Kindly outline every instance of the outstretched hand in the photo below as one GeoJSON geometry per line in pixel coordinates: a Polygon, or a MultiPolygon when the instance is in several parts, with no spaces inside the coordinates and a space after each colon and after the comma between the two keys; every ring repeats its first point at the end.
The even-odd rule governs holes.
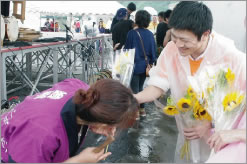
{"type": "Polygon", "coordinates": [[[228,144],[236,142],[241,141],[241,136],[245,136],[245,131],[243,130],[223,130],[218,132],[217,132],[212,135],[207,141],[211,149],[214,148],[214,151],[217,152],[222,149],[222,148],[228,144]]]}
{"type": "Polygon", "coordinates": [[[104,154],[104,150],[103,150],[98,153],[95,153],[93,150],[97,147],[91,147],[84,149],[81,153],[65,161],[65,163],[96,163],[106,158],[110,155],[111,155],[111,152],[108,152],[104,154]]]}

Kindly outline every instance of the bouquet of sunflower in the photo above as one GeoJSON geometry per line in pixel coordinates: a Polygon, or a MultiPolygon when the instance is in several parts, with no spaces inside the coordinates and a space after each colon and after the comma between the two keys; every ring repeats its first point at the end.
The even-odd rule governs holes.
{"type": "MultiPolygon", "coordinates": [[[[235,73],[228,66],[221,65],[217,67],[207,67],[201,72],[200,76],[196,79],[191,78],[190,80],[194,85],[198,93],[200,93],[204,95],[203,101],[205,102],[205,106],[207,111],[212,117],[212,121],[214,125],[214,131],[227,130],[233,129],[234,125],[237,121],[242,115],[244,111],[244,107],[246,103],[245,100],[245,92],[240,89],[238,84],[235,80],[235,73]]],[[[211,151],[211,155],[215,152],[211,151]]]]}
{"type": "Polygon", "coordinates": [[[121,49],[121,50],[114,51],[116,52],[112,55],[112,78],[116,80],[118,80],[124,85],[127,87],[129,87],[133,72],[134,66],[135,49],[121,49]]]}
{"type": "Polygon", "coordinates": [[[239,115],[243,112],[244,108],[243,109],[245,102],[245,93],[239,89],[238,88],[238,87],[234,85],[235,81],[235,75],[230,68],[226,68],[228,69],[220,69],[216,74],[216,82],[214,88],[209,95],[210,95],[208,111],[212,113],[214,125],[215,125],[215,129],[216,131],[223,130],[227,130],[232,129],[233,123],[237,120],[239,115]]]}
{"type": "MultiPolygon", "coordinates": [[[[154,102],[156,106],[163,109],[163,113],[169,116],[173,116],[177,115],[181,120],[184,127],[189,128],[193,127],[195,125],[199,124],[203,121],[211,121],[212,119],[210,115],[205,108],[206,107],[206,103],[204,100],[204,96],[205,95],[196,93],[193,89],[192,86],[189,86],[184,97],[180,98],[176,103],[173,98],[170,95],[167,99],[166,106],[163,105],[160,101],[156,100],[154,102]]],[[[200,140],[197,139],[193,140],[185,140],[181,148],[180,149],[180,158],[183,159],[186,157],[186,160],[196,162],[200,161],[200,150],[199,141],[200,140]]]]}
{"type": "MultiPolygon", "coordinates": [[[[206,120],[211,121],[212,119],[208,112],[205,110],[206,103],[204,100],[204,94],[200,95],[199,95],[195,92],[191,86],[190,85],[185,96],[180,99],[179,100],[176,104],[171,97],[168,97],[167,100],[167,107],[166,105],[163,109],[163,111],[166,115],[173,116],[179,114],[186,116],[189,118],[191,118],[191,121],[194,122],[194,120],[206,120]]],[[[186,123],[189,124],[191,123],[186,123]]]]}

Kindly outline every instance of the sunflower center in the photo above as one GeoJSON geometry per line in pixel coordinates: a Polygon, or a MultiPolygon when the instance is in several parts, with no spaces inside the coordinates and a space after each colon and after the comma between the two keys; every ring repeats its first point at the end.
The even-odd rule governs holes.
{"type": "Polygon", "coordinates": [[[236,101],[230,101],[232,102],[228,102],[228,106],[236,105],[237,104],[236,101]]]}
{"type": "Polygon", "coordinates": [[[168,110],[173,110],[173,108],[169,107],[168,110]]]}
{"type": "Polygon", "coordinates": [[[183,103],[182,106],[184,108],[189,108],[189,105],[187,103],[183,103]]]}
{"type": "Polygon", "coordinates": [[[206,113],[206,111],[204,109],[203,111],[199,113],[202,115],[205,115],[206,113]]]}

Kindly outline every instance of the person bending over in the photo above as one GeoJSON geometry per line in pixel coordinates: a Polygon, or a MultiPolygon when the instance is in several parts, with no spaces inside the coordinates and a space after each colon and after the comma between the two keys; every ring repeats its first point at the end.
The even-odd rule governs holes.
{"type": "Polygon", "coordinates": [[[104,155],[103,150],[98,153],[94,153],[94,147],[87,148],[78,154],[78,150],[86,136],[88,129],[91,129],[93,132],[107,136],[114,136],[115,128],[126,128],[133,125],[137,115],[138,107],[137,101],[133,96],[131,91],[117,81],[110,79],[103,79],[98,81],[90,87],[85,83],[77,79],[67,79],[56,84],[51,88],[31,96],[27,96],[24,101],[19,104],[7,113],[4,113],[1,117],[1,152],[2,162],[37,163],[54,163],[65,162],[82,163],[97,162],[112,154],[109,152],[104,155]],[[81,137],[78,138],[79,131],[81,137]]]}

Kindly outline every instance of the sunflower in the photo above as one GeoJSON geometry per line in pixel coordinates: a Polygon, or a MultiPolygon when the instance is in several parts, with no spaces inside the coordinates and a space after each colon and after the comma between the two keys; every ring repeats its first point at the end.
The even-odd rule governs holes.
{"type": "Polygon", "coordinates": [[[230,85],[234,80],[235,78],[235,74],[233,73],[232,72],[228,67],[228,70],[225,76],[227,80],[227,81],[230,85]]]}
{"type": "Polygon", "coordinates": [[[191,100],[195,100],[197,96],[195,92],[191,86],[187,89],[187,94],[193,99],[191,100]]]}
{"type": "Polygon", "coordinates": [[[193,109],[193,115],[196,120],[206,120],[211,121],[212,119],[210,115],[197,100],[196,102],[193,109]]]}
{"type": "Polygon", "coordinates": [[[164,113],[168,115],[173,116],[177,114],[179,114],[179,113],[176,107],[174,106],[166,106],[163,110],[164,113]]]}
{"type": "Polygon", "coordinates": [[[197,100],[194,105],[193,111],[193,115],[196,120],[199,120],[200,118],[200,111],[199,113],[201,106],[197,100]]]}
{"type": "Polygon", "coordinates": [[[178,101],[178,104],[177,102],[178,110],[182,112],[186,112],[190,110],[191,108],[192,103],[190,99],[182,98],[178,101]]]}
{"type": "Polygon", "coordinates": [[[188,95],[194,94],[195,93],[192,87],[190,85],[189,88],[187,90],[188,95]]]}
{"type": "Polygon", "coordinates": [[[224,111],[231,111],[237,107],[242,101],[244,97],[245,96],[238,94],[240,93],[234,92],[227,94],[224,99],[222,103],[223,107],[224,107],[224,111]]]}
{"type": "Polygon", "coordinates": [[[200,119],[202,120],[206,120],[211,121],[212,119],[209,113],[203,108],[201,108],[199,112],[200,114],[200,119]]]}

